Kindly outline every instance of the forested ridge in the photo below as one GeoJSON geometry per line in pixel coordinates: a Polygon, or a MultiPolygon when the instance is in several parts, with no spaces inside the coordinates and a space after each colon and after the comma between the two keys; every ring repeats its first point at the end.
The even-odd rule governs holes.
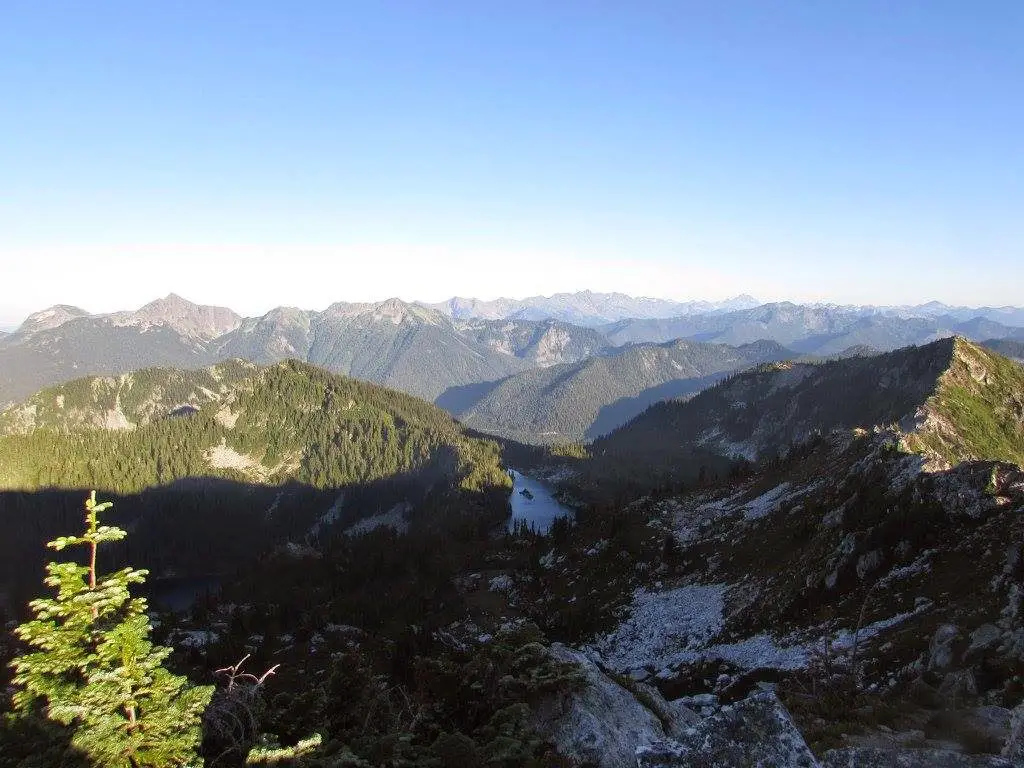
{"type": "Polygon", "coordinates": [[[128,542],[111,545],[108,556],[114,564],[135,563],[162,577],[196,578],[231,573],[240,565],[288,543],[315,545],[335,525],[341,529],[400,504],[408,505],[410,522],[419,528],[441,525],[440,515],[465,515],[473,526],[500,527],[507,512],[508,480],[496,442],[469,435],[443,410],[411,396],[291,361],[260,368],[239,360],[201,370],[149,369],[117,377],[90,377],[43,391],[0,416],[0,521],[7,532],[0,548],[0,603],[21,604],[41,578],[45,542],[73,524],[85,489],[96,488],[116,502],[112,521],[134,532],[128,542]]]}
{"type": "Polygon", "coordinates": [[[691,396],[732,372],[761,362],[779,360],[794,356],[792,352],[772,342],[759,342],[738,347],[676,339],[668,343],[630,345],[587,358],[581,362],[534,369],[508,377],[481,394],[475,402],[462,406],[459,416],[468,426],[521,441],[546,443],[594,439],[627,422],[651,404],[664,399],[691,396]]]}
{"type": "Polygon", "coordinates": [[[267,484],[295,481],[322,490],[412,473],[456,477],[463,488],[477,490],[491,485],[508,486],[495,443],[468,437],[444,411],[411,396],[327,372],[293,360],[262,369],[239,361],[195,372],[153,368],[114,379],[92,377],[45,390],[0,416],[0,482],[9,489],[94,487],[127,494],[188,477],[206,476],[267,484]]]}
{"type": "Polygon", "coordinates": [[[594,453],[622,457],[641,450],[670,456],[675,449],[689,449],[701,444],[724,455],[759,453],[766,448],[777,452],[793,441],[836,428],[892,424],[911,414],[930,396],[953,357],[954,341],[949,339],[918,347],[911,347],[869,358],[848,358],[817,363],[767,363],[732,376],[685,402],[675,401],[656,404],[631,422],[593,444],[594,453]]]}

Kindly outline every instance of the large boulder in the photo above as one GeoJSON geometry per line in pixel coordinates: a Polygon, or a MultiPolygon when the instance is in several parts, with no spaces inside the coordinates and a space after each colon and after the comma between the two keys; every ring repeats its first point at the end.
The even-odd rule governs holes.
{"type": "Polygon", "coordinates": [[[579,690],[542,702],[534,708],[534,726],[557,746],[560,752],[575,762],[599,768],[635,768],[637,749],[678,735],[699,718],[685,707],[664,700],[655,689],[624,680],[622,685],[604,672],[597,662],[582,652],[560,644],[553,644],[552,655],[559,661],[577,664],[584,675],[584,686],[579,690]]]}
{"type": "Polygon", "coordinates": [[[929,650],[928,671],[935,672],[940,672],[951,667],[956,656],[954,644],[960,637],[959,628],[954,624],[946,623],[938,627],[931,641],[929,650]]]}
{"type": "Polygon", "coordinates": [[[998,646],[1002,636],[1002,632],[998,626],[990,623],[984,623],[973,630],[970,635],[970,642],[963,660],[968,663],[973,663],[998,646]]]}
{"type": "Polygon", "coordinates": [[[772,691],[761,691],[733,705],[723,707],[715,713],[691,727],[677,739],[642,747],[637,750],[637,765],[642,768],[815,768],[819,765],[785,708],[772,691]]]}
{"type": "Polygon", "coordinates": [[[1013,710],[1010,726],[1010,730],[1002,755],[1018,765],[1024,765],[1024,701],[1013,710]]]}
{"type": "Polygon", "coordinates": [[[969,755],[948,750],[926,749],[913,749],[897,750],[858,747],[832,750],[826,753],[821,761],[822,768],[1014,768],[1020,765],[1000,757],[984,755],[969,755]]]}
{"type": "Polygon", "coordinates": [[[984,705],[962,712],[963,722],[975,736],[993,745],[993,749],[984,751],[996,751],[999,745],[1005,743],[1009,735],[1012,715],[1011,711],[1003,707],[991,705],[984,705]]]}

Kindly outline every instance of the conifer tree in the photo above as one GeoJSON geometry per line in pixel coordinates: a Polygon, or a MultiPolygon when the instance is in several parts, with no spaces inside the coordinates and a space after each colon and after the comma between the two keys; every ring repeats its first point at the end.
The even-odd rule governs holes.
{"type": "Polygon", "coordinates": [[[97,572],[97,551],[100,544],[125,538],[123,529],[98,524],[98,514],[112,506],[109,502],[97,504],[94,490],[86,502],[86,530],[82,536],[59,537],[47,545],[57,551],[76,545],[87,547],[88,565],[66,562],[48,564],[46,584],[57,589],[57,596],[30,602],[35,618],[18,627],[15,633],[33,649],[11,663],[15,671],[15,707],[24,713],[40,706],[48,718],[73,729],[72,745],[86,754],[95,765],[113,768],[159,768],[198,764],[197,749],[201,736],[201,717],[214,688],[190,686],[186,678],[173,675],[161,665],[172,650],[153,645],[150,641],[145,599],[130,596],[130,585],[143,583],[148,572],[129,567],[102,577],[97,572]]]}

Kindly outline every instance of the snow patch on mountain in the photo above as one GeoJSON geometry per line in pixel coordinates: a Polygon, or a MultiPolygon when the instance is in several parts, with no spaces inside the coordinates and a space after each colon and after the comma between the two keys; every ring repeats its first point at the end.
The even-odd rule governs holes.
{"type": "Polygon", "coordinates": [[[740,441],[730,440],[725,437],[719,427],[715,427],[701,434],[696,440],[696,444],[716,451],[722,455],[741,457],[749,461],[756,461],[759,448],[753,441],[740,441]]]}
{"type": "Polygon", "coordinates": [[[689,585],[655,593],[640,588],[634,593],[629,615],[615,630],[597,642],[594,646],[609,666],[618,671],[647,667],[658,669],[670,665],[681,652],[705,647],[723,629],[725,600],[728,584],[689,585]]]}
{"type": "Polygon", "coordinates": [[[808,655],[805,645],[796,641],[781,643],[765,632],[741,640],[722,643],[714,641],[722,631],[725,621],[725,599],[730,587],[725,584],[706,585],[689,585],[659,592],[638,589],[634,594],[628,617],[612,632],[596,641],[593,647],[609,667],[620,673],[650,674],[709,659],[727,661],[745,669],[766,668],[789,670],[804,668],[808,655]]]}
{"type": "Polygon", "coordinates": [[[787,481],[743,505],[745,519],[749,521],[760,519],[778,510],[780,501],[786,498],[791,485],[787,481]]]}
{"type": "Polygon", "coordinates": [[[314,522],[307,534],[307,539],[311,539],[317,537],[323,529],[337,521],[340,516],[345,500],[346,496],[343,491],[336,498],[331,507],[314,522]]]}
{"type": "Polygon", "coordinates": [[[396,504],[388,510],[366,518],[347,528],[344,532],[349,535],[362,535],[384,526],[389,527],[400,533],[407,533],[409,525],[406,515],[412,510],[412,505],[407,501],[396,504]]]}

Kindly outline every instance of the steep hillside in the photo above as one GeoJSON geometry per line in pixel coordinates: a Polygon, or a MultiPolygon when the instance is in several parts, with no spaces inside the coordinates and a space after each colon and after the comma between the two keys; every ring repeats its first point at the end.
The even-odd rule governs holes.
{"type": "Polygon", "coordinates": [[[632,345],[570,365],[562,365],[528,371],[503,380],[458,414],[460,420],[472,428],[528,442],[552,442],[589,439],[608,432],[627,421],[653,403],[667,398],[691,395],[707,387],[729,372],[764,361],[784,359],[792,354],[775,343],[759,343],[737,348],[686,341],[677,341],[659,345],[632,345]]]}
{"type": "Polygon", "coordinates": [[[912,450],[939,456],[951,465],[970,460],[1002,460],[1024,466],[1024,368],[996,353],[957,338],[950,364],[940,377],[936,390],[917,414],[918,423],[905,438],[906,445],[912,450]]]}
{"type": "Polygon", "coordinates": [[[6,403],[25,397],[41,388],[87,375],[115,375],[146,366],[202,367],[210,362],[206,346],[202,340],[186,336],[167,326],[118,325],[108,318],[76,317],[65,321],[56,326],[25,333],[19,332],[0,340],[0,409],[6,403]]]}
{"type": "Polygon", "coordinates": [[[536,367],[545,367],[565,363],[576,363],[592,355],[604,352],[610,348],[607,339],[596,330],[554,320],[535,321],[511,320],[481,321],[477,320],[460,322],[457,326],[463,335],[493,350],[519,358],[536,367]]]}
{"type": "Polygon", "coordinates": [[[451,413],[459,413],[486,394],[499,379],[531,368],[576,362],[627,343],[662,343],[678,339],[736,345],[767,339],[816,358],[844,355],[849,348],[886,350],[910,344],[919,344],[960,333],[972,338],[1020,339],[1024,329],[1012,327],[1020,312],[1012,308],[971,310],[941,306],[892,308],[795,305],[787,302],[758,306],[747,296],[724,302],[676,302],[585,292],[521,300],[500,299],[490,302],[455,299],[435,307],[392,299],[379,303],[336,304],[321,312],[279,307],[258,318],[241,318],[229,309],[194,304],[172,294],[136,310],[93,316],[74,306],[59,305],[30,316],[15,333],[0,338],[0,407],[42,388],[85,375],[115,375],[153,365],[197,368],[237,356],[263,365],[292,357],[441,402],[451,413]]]}
{"type": "Polygon", "coordinates": [[[462,336],[449,318],[433,310],[394,299],[374,305],[334,305],[316,317],[307,360],[330,370],[399,389],[432,401],[451,387],[496,380],[527,367],[528,363],[462,336]]]}
{"type": "Polygon", "coordinates": [[[1009,358],[1019,361],[1024,361],[1024,340],[1020,341],[1009,339],[989,339],[981,345],[997,353],[1009,358]]]}
{"type": "Polygon", "coordinates": [[[978,340],[1012,338],[1024,332],[1024,329],[1004,324],[988,318],[979,316],[956,324],[953,328],[957,334],[973,340],[978,340]]]}
{"type": "Polygon", "coordinates": [[[238,360],[197,372],[153,368],[114,378],[87,378],[39,392],[25,403],[0,414],[0,483],[6,488],[97,487],[125,494],[191,477],[214,477],[259,484],[278,484],[292,480],[316,488],[330,488],[417,473],[450,477],[469,487],[509,485],[492,444],[467,437],[445,412],[413,397],[329,373],[307,364],[291,361],[263,368],[238,360]]]}
{"type": "Polygon", "coordinates": [[[822,355],[831,355],[853,346],[869,347],[882,351],[889,351],[912,345],[920,345],[951,336],[958,331],[958,324],[950,322],[945,318],[904,318],[880,314],[860,318],[828,336],[811,336],[793,344],[797,348],[822,355]]]}
{"type": "MultiPolygon", "coordinates": [[[[739,700],[766,681],[778,691],[818,754],[835,747],[874,746],[905,749],[908,745],[992,754],[1001,750],[1007,726],[988,731],[977,718],[986,711],[1004,714],[1021,701],[1024,640],[1024,579],[1020,543],[1024,534],[1024,473],[1019,466],[995,462],[967,462],[949,470],[923,471],[921,457],[897,450],[898,432],[852,434],[849,430],[816,440],[754,475],[682,493],[647,495],[606,514],[604,530],[579,528],[544,552],[547,571],[540,586],[524,568],[508,588],[556,633],[581,632],[596,664],[628,679],[657,687],[666,697],[710,711],[739,700]],[[593,629],[593,615],[613,615],[609,628],[593,629]],[[608,596],[617,591],[623,603],[609,610],[608,596]],[[594,573],[617,560],[617,569],[594,573]]],[[[829,765],[958,765],[954,762],[902,762],[885,752],[875,762],[825,763],[829,765]]]]}
{"type": "Polygon", "coordinates": [[[38,430],[62,434],[94,430],[134,430],[174,416],[184,416],[215,406],[257,372],[257,366],[242,360],[231,360],[216,366],[195,370],[167,368],[148,368],[115,377],[87,377],[42,390],[21,403],[0,413],[0,436],[29,435],[38,430]]]}
{"type": "Polygon", "coordinates": [[[777,363],[737,375],[686,402],[669,402],[656,405],[624,427],[595,444],[595,451],[620,454],[644,445],[649,452],[685,444],[704,446],[726,455],[736,454],[752,460],[783,449],[791,443],[836,428],[870,427],[877,424],[893,424],[914,413],[932,393],[939,378],[951,361],[954,345],[951,340],[866,358],[847,358],[821,363],[777,363]]]}
{"type": "Polygon", "coordinates": [[[925,450],[950,463],[973,458],[1021,462],[1024,434],[1020,405],[1024,400],[1024,372],[1012,362],[961,339],[945,339],[920,347],[912,347],[872,357],[845,358],[818,364],[780,363],[737,375],[686,402],[668,402],[655,405],[627,425],[594,444],[592,454],[603,457],[600,462],[642,467],[648,472],[673,474],[697,451],[756,460],[784,453],[790,445],[836,429],[898,425],[908,434],[908,444],[915,450],[925,450]]]}
{"type": "Polygon", "coordinates": [[[313,325],[316,314],[295,308],[279,307],[258,318],[245,318],[237,328],[214,341],[211,346],[211,354],[217,359],[240,358],[260,364],[267,364],[290,358],[306,360],[312,343],[313,325]]]}
{"type": "MultiPolygon", "coordinates": [[[[449,388],[496,380],[528,367],[528,352],[529,340],[523,340],[515,333],[503,335],[485,326],[473,328],[467,333],[438,311],[395,299],[373,304],[336,304],[321,312],[308,312],[292,308],[278,308],[259,318],[244,320],[237,329],[210,344],[210,353],[214,358],[239,357],[263,364],[289,357],[302,359],[329,370],[405,391],[432,401],[449,388]]],[[[539,356],[544,352],[543,338],[533,342],[539,356]]],[[[534,330],[524,332],[531,337],[541,335],[534,330]]]]}

